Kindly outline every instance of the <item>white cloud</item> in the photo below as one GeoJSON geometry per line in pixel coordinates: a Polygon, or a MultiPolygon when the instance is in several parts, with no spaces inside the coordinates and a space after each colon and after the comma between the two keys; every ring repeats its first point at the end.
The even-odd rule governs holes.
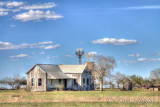
{"type": "Polygon", "coordinates": [[[118,63],[123,63],[127,64],[132,63],[137,63],[137,60],[122,60],[118,63]]]}
{"type": "Polygon", "coordinates": [[[49,56],[45,58],[48,59],[48,60],[52,58],[58,58],[58,56],[54,55],[56,56],[49,56]]]}
{"type": "Polygon", "coordinates": [[[30,44],[23,43],[18,45],[13,44],[8,42],[4,42],[0,41],[0,50],[6,50],[13,49],[17,49],[32,48],[37,48],[48,49],[52,49],[56,48],[60,46],[59,44],[51,45],[50,46],[49,44],[50,44],[54,43],[50,41],[48,42],[41,42],[30,44]],[[49,46],[46,46],[48,45],[49,46]]]}
{"type": "Polygon", "coordinates": [[[20,55],[10,56],[12,58],[19,58],[28,57],[28,55],[26,54],[18,54],[20,55]]]}
{"type": "Polygon", "coordinates": [[[46,59],[50,59],[52,57],[47,56],[49,57],[46,57],[46,59]]]}
{"type": "Polygon", "coordinates": [[[11,10],[10,9],[0,8],[1,13],[2,12],[11,10]]]}
{"type": "Polygon", "coordinates": [[[123,39],[109,38],[105,38],[101,39],[94,40],[90,43],[97,44],[106,44],[119,45],[128,45],[137,44],[138,43],[137,40],[131,40],[123,39]]]}
{"type": "Polygon", "coordinates": [[[45,54],[45,52],[41,52],[38,54],[45,54]]]}
{"type": "Polygon", "coordinates": [[[20,9],[32,10],[35,9],[47,9],[55,7],[56,5],[56,4],[52,2],[50,3],[38,4],[28,5],[20,7],[20,9]]]}
{"type": "Polygon", "coordinates": [[[58,44],[54,45],[50,45],[43,48],[45,49],[52,49],[56,48],[60,46],[61,45],[58,44]]]}
{"type": "Polygon", "coordinates": [[[10,61],[18,61],[20,59],[10,59],[10,61]]]}
{"type": "Polygon", "coordinates": [[[135,63],[140,63],[138,62],[144,63],[148,63],[153,62],[160,61],[160,58],[139,58],[135,60],[121,60],[120,63],[126,63],[124,64],[135,63]]]}
{"type": "Polygon", "coordinates": [[[124,9],[127,9],[135,10],[144,9],[160,9],[160,5],[152,5],[150,6],[140,6],[128,7],[124,9]]]}
{"type": "Polygon", "coordinates": [[[8,14],[8,12],[6,12],[0,11],[0,16],[4,16],[8,14]]]}
{"type": "Polygon", "coordinates": [[[54,42],[50,41],[47,41],[43,42],[38,42],[37,44],[41,45],[48,44],[52,44],[54,42]]]}
{"type": "Polygon", "coordinates": [[[97,52],[90,52],[86,54],[89,56],[96,56],[97,54],[97,52]]]}
{"type": "Polygon", "coordinates": [[[137,61],[142,62],[149,62],[160,61],[160,58],[155,58],[157,59],[153,58],[141,58],[137,59],[137,61]]]}
{"type": "Polygon", "coordinates": [[[4,6],[5,4],[5,2],[0,2],[0,6],[4,6]]]}
{"type": "Polygon", "coordinates": [[[0,16],[4,16],[8,14],[9,9],[1,8],[0,9],[0,16]]]}
{"type": "Polygon", "coordinates": [[[34,54],[45,54],[45,52],[41,52],[39,53],[31,53],[34,54]]]}
{"type": "Polygon", "coordinates": [[[16,27],[16,25],[10,25],[10,27],[16,27]]]}
{"type": "Polygon", "coordinates": [[[5,3],[7,7],[11,8],[12,7],[16,7],[20,6],[24,4],[24,2],[19,2],[13,1],[15,2],[7,2],[5,3]]]}
{"type": "Polygon", "coordinates": [[[24,2],[20,2],[14,1],[13,2],[9,1],[4,1],[6,2],[0,2],[0,6],[5,6],[9,8],[16,7],[20,6],[24,4],[24,2]]]}
{"type": "Polygon", "coordinates": [[[14,19],[24,21],[36,20],[49,19],[57,19],[62,18],[64,17],[60,15],[55,13],[56,12],[49,11],[49,10],[45,12],[43,11],[37,10],[33,11],[35,10],[29,10],[28,12],[17,14],[19,15],[14,16],[14,19]]]}
{"type": "Polygon", "coordinates": [[[136,54],[129,54],[128,57],[138,57],[142,56],[138,53],[136,54]]]}
{"type": "Polygon", "coordinates": [[[70,57],[71,58],[75,56],[71,55],[65,55],[66,57],[70,57]]]}

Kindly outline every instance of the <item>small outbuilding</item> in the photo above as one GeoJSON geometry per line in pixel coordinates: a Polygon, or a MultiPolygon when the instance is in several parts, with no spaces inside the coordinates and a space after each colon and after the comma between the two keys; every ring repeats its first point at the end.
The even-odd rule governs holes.
{"type": "Polygon", "coordinates": [[[160,84],[155,84],[157,85],[152,85],[149,87],[149,91],[160,91],[160,84]]]}
{"type": "Polygon", "coordinates": [[[128,79],[123,79],[121,83],[121,89],[124,90],[132,90],[132,82],[128,79]]]}

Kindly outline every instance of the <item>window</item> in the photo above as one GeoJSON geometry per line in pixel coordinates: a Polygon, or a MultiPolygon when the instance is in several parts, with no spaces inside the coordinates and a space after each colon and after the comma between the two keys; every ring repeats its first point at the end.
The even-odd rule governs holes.
{"type": "Polygon", "coordinates": [[[41,86],[42,84],[42,79],[40,77],[38,80],[38,86],[41,86]]]}
{"type": "Polygon", "coordinates": [[[83,86],[85,86],[85,78],[83,78],[83,86]]]}
{"type": "Polygon", "coordinates": [[[53,85],[53,80],[51,78],[51,85],[53,85]]]}
{"type": "Polygon", "coordinates": [[[76,79],[74,79],[74,85],[77,85],[76,79]]]}
{"type": "Polygon", "coordinates": [[[87,78],[87,85],[89,85],[89,78],[87,78]]]}
{"type": "Polygon", "coordinates": [[[34,78],[32,78],[31,81],[31,85],[34,86],[34,78]]]}
{"type": "Polygon", "coordinates": [[[59,84],[61,84],[61,79],[59,79],[59,84]]]}

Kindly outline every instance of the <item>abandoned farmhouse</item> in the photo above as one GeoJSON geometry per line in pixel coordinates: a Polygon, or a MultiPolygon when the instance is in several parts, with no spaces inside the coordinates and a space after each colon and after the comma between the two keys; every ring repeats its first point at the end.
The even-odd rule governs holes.
{"type": "Polygon", "coordinates": [[[87,68],[94,65],[94,63],[92,62],[86,62],[85,64],[79,65],[61,65],[43,64],[37,64],[33,66],[30,70],[26,72],[27,76],[27,84],[30,88],[31,91],[46,91],[55,90],[59,88],[60,86],[63,87],[63,90],[82,90],[84,91],[89,90],[93,90],[94,88],[94,84],[92,81],[91,75],[91,71],[87,70],[87,68]]]}

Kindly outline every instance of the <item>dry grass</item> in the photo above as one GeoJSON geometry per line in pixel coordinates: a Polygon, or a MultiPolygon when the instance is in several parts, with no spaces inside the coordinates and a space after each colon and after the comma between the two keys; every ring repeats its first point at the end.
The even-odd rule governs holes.
{"type": "Polygon", "coordinates": [[[153,103],[160,102],[160,92],[156,92],[136,91],[123,91],[107,90],[102,92],[96,91],[59,91],[41,92],[28,92],[21,90],[22,91],[12,90],[0,90],[0,102],[2,103],[6,103],[25,102],[36,102],[34,103],[41,102],[106,102],[129,103],[153,103]]]}

